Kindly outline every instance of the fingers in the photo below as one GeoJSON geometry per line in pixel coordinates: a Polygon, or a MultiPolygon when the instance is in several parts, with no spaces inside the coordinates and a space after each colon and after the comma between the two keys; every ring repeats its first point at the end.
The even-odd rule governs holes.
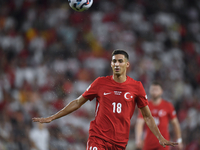
{"type": "Polygon", "coordinates": [[[35,122],[40,122],[41,118],[32,118],[32,121],[35,122]]]}
{"type": "Polygon", "coordinates": [[[179,144],[176,142],[169,142],[164,145],[171,146],[175,146],[179,144]]]}
{"type": "Polygon", "coordinates": [[[33,123],[34,122],[45,123],[49,123],[53,120],[52,119],[51,117],[46,117],[48,118],[32,118],[33,123]]]}
{"type": "Polygon", "coordinates": [[[32,118],[33,122],[35,122],[46,123],[46,122],[45,118],[32,118]]]}
{"type": "Polygon", "coordinates": [[[167,143],[163,143],[162,146],[164,147],[169,146],[173,146],[173,147],[179,144],[176,142],[165,142],[167,143]]]}
{"type": "Polygon", "coordinates": [[[163,143],[160,142],[160,143],[163,147],[167,147],[165,145],[167,144],[163,143]]]}
{"type": "Polygon", "coordinates": [[[179,144],[176,142],[164,141],[166,142],[161,142],[160,144],[164,147],[169,146],[173,146],[173,147],[179,144]]]}

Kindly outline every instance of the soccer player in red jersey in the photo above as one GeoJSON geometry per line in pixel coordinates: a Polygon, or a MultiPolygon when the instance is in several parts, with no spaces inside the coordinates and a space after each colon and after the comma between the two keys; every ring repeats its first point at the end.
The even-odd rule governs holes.
{"type": "Polygon", "coordinates": [[[82,106],[86,101],[96,99],[96,115],[94,120],[90,122],[89,136],[86,150],[125,150],[128,140],[129,136],[130,124],[130,120],[134,112],[135,107],[136,103],[141,110],[147,124],[157,138],[161,145],[165,147],[167,145],[173,146],[177,145],[177,142],[171,142],[165,139],[160,133],[151,114],[148,106],[148,102],[145,91],[141,83],[141,82],[133,80],[133,79],[126,75],[127,68],[129,67],[128,55],[125,51],[121,50],[115,50],[112,54],[112,58],[111,65],[113,72],[113,76],[101,77],[97,78],[88,88],[83,94],[76,99],[71,102],[61,110],[55,114],[49,117],[45,118],[33,118],[33,121],[43,123],[48,123],[54,120],[64,116],[76,110],[82,106]]]}
{"type": "MultiPolygon", "coordinates": [[[[163,100],[161,96],[162,96],[163,91],[161,85],[157,82],[153,82],[150,87],[149,94],[150,92],[151,99],[148,106],[155,121],[155,122],[164,138],[168,140],[169,140],[170,137],[168,128],[169,122],[170,121],[171,121],[177,140],[178,144],[177,149],[181,150],[183,147],[180,127],[173,105],[169,102],[165,100],[163,100]]],[[[143,143],[142,136],[145,122],[144,120],[141,112],[139,112],[138,118],[136,124],[136,146],[138,149],[149,150],[169,150],[169,147],[164,148],[159,144],[157,139],[147,126],[146,130],[146,134],[144,138],[144,146],[143,143]]]]}

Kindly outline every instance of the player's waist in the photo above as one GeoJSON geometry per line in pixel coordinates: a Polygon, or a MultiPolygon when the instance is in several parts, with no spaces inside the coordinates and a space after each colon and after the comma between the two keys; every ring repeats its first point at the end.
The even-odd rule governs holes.
{"type": "Polygon", "coordinates": [[[103,131],[99,128],[95,127],[91,127],[93,128],[90,128],[89,132],[89,136],[93,136],[98,137],[102,139],[118,146],[125,147],[126,147],[128,141],[129,133],[119,134],[116,132],[112,133],[114,132],[109,132],[103,131]]]}

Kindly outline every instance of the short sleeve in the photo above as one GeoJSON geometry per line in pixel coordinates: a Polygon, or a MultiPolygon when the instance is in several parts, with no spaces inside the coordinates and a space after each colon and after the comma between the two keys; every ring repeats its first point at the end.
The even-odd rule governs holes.
{"type": "Polygon", "coordinates": [[[87,99],[92,100],[96,97],[97,97],[98,93],[98,84],[99,78],[98,78],[90,85],[89,86],[86,90],[82,95],[83,97],[87,99]]]}
{"type": "Polygon", "coordinates": [[[169,104],[169,108],[168,106],[169,110],[168,109],[169,113],[168,112],[169,116],[169,117],[171,120],[176,117],[176,112],[173,105],[170,103],[169,104]]]}
{"type": "Polygon", "coordinates": [[[137,103],[138,108],[141,108],[146,106],[147,104],[148,106],[148,101],[146,93],[141,82],[139,82],[138,89],[138,93],[136,101],[137,103]]]}

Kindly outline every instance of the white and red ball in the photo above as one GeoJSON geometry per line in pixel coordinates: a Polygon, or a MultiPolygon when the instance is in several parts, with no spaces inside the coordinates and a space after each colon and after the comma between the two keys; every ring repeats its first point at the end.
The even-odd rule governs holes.
{"type": "Polygon", "coordinates": [[[92,6],[93,0],[68,0],[70,7],[76,11],[80,12],[84,11],[88,9],[92,6]]]}

